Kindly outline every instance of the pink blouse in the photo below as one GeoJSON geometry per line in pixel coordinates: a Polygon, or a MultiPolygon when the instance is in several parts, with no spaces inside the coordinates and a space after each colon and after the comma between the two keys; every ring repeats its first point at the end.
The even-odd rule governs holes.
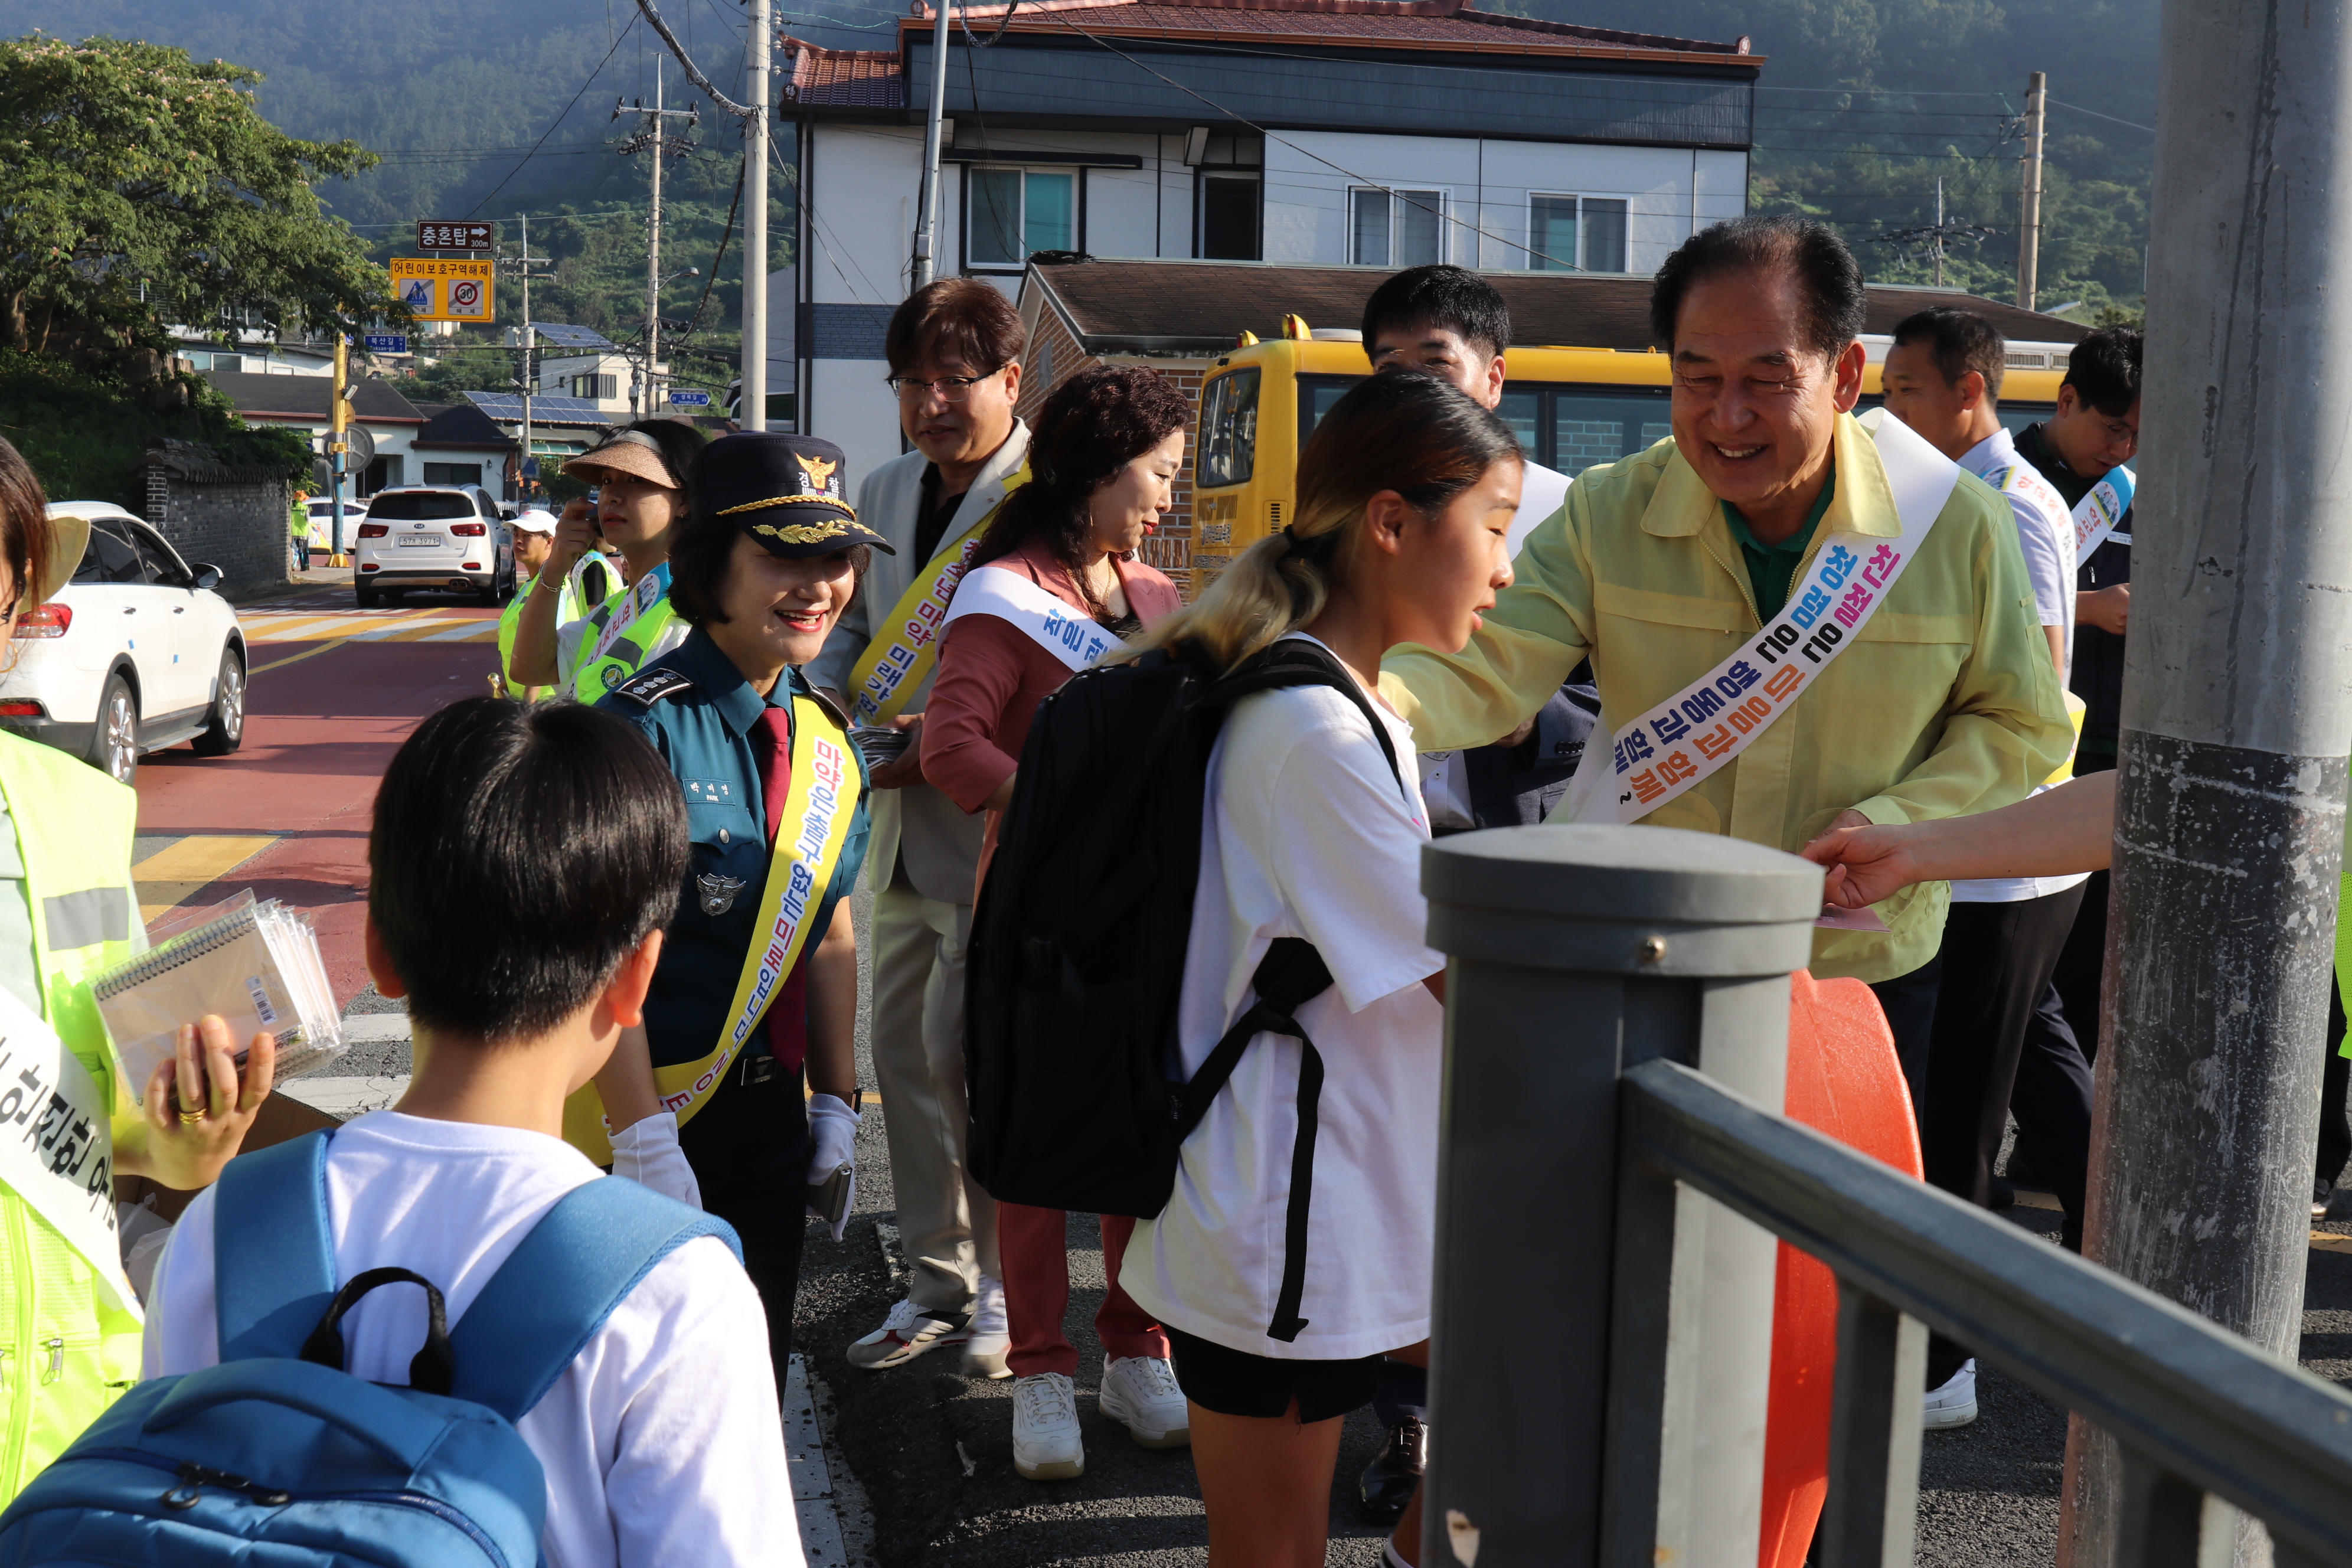
{"type": "MultiPolygon", "coordinates": [[[[976,811],[1014,773],[1038,704],[1071,678],[1068,667],[1018,628],[992,615],[968,615],[950,625],[941,642],[937,672],[925,712],[920,745],[922,774],[969,814],[976,811]]],[[[1147,626],[1181,608],[1182,595],[1170,578],[1147,564],[1114,556],[1113,563],[1130,611],[1147,626]]],[[[977,569],[1014,571],[1084,614],[1088,608],[1071,575],[1042,542],[977,569]]],[[[980,866],[982,878],[995,845],[998,813],[991,812],[980,866]]]]}

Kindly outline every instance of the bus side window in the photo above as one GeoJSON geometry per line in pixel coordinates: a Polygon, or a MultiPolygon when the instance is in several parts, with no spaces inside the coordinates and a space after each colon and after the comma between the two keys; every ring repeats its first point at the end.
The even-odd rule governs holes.
{"type": "Polygon", "coordinates": [[[1552,426],[1555,468],[1572,476],[1594,465],[1611,463],[1646,448],[1671,434],[1670,399],[1664,389],[1650,395],[1629,388],[1606,390],[1561,387],[1554,395],[1552,426]]]}
{"type": "Polygon", "coordinates": [[[1249,482],[1254,473],[1261,370],[1254,367],[1238,369],[1210,382],[1203,398],[1198,465],[1198,484],[1203,488],[1228,487],[1249,482]]]}

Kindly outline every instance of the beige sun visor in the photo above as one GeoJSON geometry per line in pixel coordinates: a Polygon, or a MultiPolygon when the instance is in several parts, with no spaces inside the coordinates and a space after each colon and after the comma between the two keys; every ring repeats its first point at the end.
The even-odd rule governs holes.
{"type": "Polygon", "coordinates": [[[40,581],[33,585],[35,590],[24,596],[23,602],[27,607],[51,600],[71,578],[80,563],[87,549],[91,525],[88,518],[51,509],[48,514],[54,539],[49,559],[40,573],[40,581]]]}

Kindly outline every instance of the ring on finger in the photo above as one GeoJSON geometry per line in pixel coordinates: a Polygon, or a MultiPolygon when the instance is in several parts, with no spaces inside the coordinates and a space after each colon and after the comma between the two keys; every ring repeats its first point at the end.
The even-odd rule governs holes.
{"type": "Polygon", "coordinates": [[[182,1125],[195,1125],[207,1119],[207,1111],[203,1109],[192,1110],[182,1109],[177,1113],[178,1120],[182,1125]]]}

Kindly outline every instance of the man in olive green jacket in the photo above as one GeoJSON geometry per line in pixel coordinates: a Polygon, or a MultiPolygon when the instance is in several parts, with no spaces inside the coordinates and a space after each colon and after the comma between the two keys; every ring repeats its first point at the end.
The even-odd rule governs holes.
{"type": "MultiPolygon", "coordinates": [[[[1590,654],[1612,735],[1755,642],[1833,536],[1873,548],[1904,532],[1877,441],[1852,415],[1862,388],[1864,292],[1858,267],[1832,230],[1799,219],[1748,218],[1706,229],[1675,252],[1657,277],[1652,324],[1674,357],[1673,440],[1576,478],[1560,511],[1534,530],[1482,631],[1455,657],[1409,645],[1391,652],[1381,684],[1427,751],[1486,743],[1515,729],[1590,654]]],[[[2065,758],[2071,733],[2007,504],[1973,476],[1960,474],[1883,602],[1811,671],[1810,683],[1734,754],[1639,821],[1732,836],[1793,851],[1833,826],[1912,822],[1984,810],[2018,801],[2065,758]]],[[[1949,889],[1938,882],[1908,889],[1875,907],[1888,930],[1819,931],[1811,967],[1815,975],[1860,977],[1878,991],[1915,1087],[1932,1019],[1937,950],[1949,889]]],[[[1583,765],[1611,768],[1612,756],[1595,744],[1583,765]]]]}

